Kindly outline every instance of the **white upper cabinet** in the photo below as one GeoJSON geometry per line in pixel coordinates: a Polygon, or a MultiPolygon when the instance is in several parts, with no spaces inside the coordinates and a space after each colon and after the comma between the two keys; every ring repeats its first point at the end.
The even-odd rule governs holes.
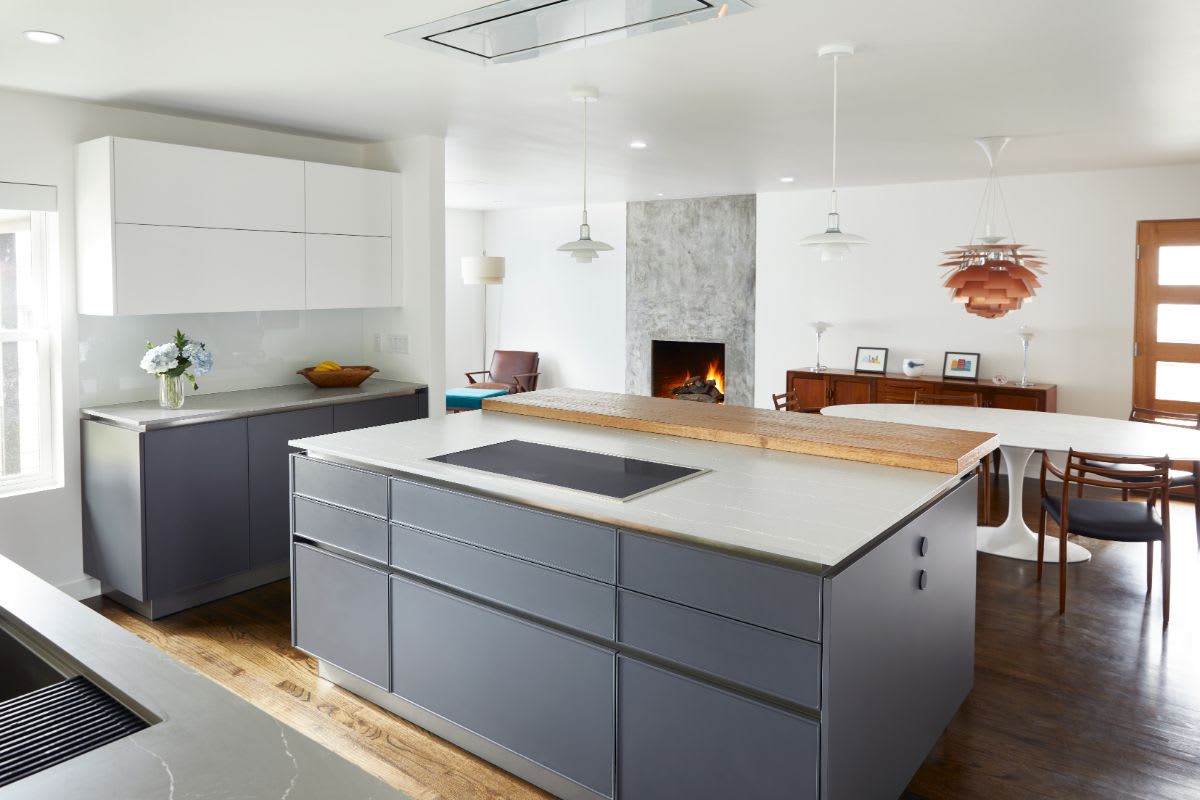
{"type": "Polygon", "coordinates": [[[394,273],[392,231],[394,173],[106,136],[76,146],[78,307],[81,314],[110,315],[392,306],[394,273]]]}
{"type": "Polygon", "coordinates": [[[305,162],[305,230],[310,233],[339,234],[365,236],[391,236],[392,218],[391,206],[393,173],[320,163],[305,162]]]}
{"type": "Polygon", "coordinates": [[[303,232],[305,213],[305,162],[280,158],[130,139],[113,138],[115,221],[121,223],[274,231],[303,232]]]}

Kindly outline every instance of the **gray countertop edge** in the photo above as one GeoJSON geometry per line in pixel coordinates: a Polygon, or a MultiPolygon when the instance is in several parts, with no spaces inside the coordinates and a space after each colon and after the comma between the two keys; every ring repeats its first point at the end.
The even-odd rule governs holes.
{"type": "Polygon", "coordinates": [[[191,396],[178,411],[158,408],[157,401],[152,400],[83,408],[79,410],[82,419],[99,421],[139,432],[317,407],[412,395],[428,388],[425,384],[379,379],[371,379],[358,387],[321,389],[305,383],[221,392],[191,396]]]}
{"type": "Polygon", "coordinates": [[[90,800],[101,797],[129,800],[162,800],[169,797],[258,798],[377,800],[409,797],[80,603],[0,555],[0,620],[49,649],[67,654],[65,661],[102,688],[160,720],[147,728],[0,788],[3,800],[90,800]]]}

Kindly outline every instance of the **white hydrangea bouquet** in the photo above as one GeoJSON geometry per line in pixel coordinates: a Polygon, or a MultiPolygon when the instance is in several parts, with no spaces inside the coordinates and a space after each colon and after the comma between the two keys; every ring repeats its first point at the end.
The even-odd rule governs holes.
{"type": "Polygon", "coordinates": [[[213,359],[204,343],[192,340],[178,329],[172,341],[156,346],[151,342],[146,342],[146,352],[140,362],[141,369],[150,374],[158,376],[160,381],[159,403],[164,408],[177,409],[183,406],[185,391],[185,379],[192,384],[194,390],[199,388],[196,379],[212,370],[213,359]]]}

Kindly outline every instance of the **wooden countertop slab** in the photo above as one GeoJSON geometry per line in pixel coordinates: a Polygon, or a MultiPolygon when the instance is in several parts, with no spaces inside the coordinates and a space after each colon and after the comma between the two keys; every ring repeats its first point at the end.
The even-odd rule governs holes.
{"type": "Polygon", "coordinates": [[[830,417],[817,414],[795,413],[565,388],[558,388],[483,400],[483,410],[637,431],[950,474],[963,473],[998,445],[994,434],[830,417]]]}

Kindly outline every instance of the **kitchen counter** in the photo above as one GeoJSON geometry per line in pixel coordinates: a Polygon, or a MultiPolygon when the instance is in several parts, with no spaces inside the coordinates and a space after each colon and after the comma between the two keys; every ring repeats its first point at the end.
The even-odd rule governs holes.
{"type": "Polygon", "coordinates": [[[318,388],[306,382],[273,387],[194,395],[188,396],[183,408],[175,410],[161,408],[156,400],[83,408],[80,414],[86,419],[94,419],[139,432],[184,425],[245,417],[257,415],[368,400],[411,395],[427,388],[424,384],[370,378],[358,387],[346,388],[318,388]]]}
{"type": "Polygon", "coordinates": [[[2,800],[94,800],[98,798],[161,800],[190,797],[306,800],[402,798],[406,796],[75,601],[7,559],[0,557],[0,618],[67,654],[82,674],[162,720],[146,729],[1,788],[2,800]]]}
{"type": "Polygon", "coordinates": [[[960,481],[960,475],[929,472],[494,412],[482,411],[294,440],[290,444],[314,455],[444,482],[508,501],[769,559],[817,573],[835,566],[960,481]],[[625,502],[429,461],[429,457],[515,439],[711,470],[703,474],[625,502]]]}

